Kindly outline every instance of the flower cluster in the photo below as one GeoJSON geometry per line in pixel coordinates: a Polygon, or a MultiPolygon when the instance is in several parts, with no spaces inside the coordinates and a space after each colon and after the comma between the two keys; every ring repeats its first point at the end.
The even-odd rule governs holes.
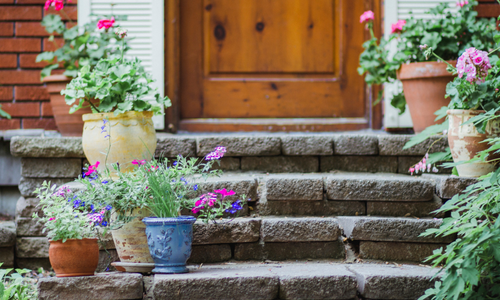
{"type": "Polygon", "coordinates": [[[49,6],[54,6],[55,10],[58,11],[62,10],[64,6],[63,0],[46,0],[44,7],[44,8],[46,11],[51,7],[49,6]]]}
{"type": "Polygon", "coordinates": [[[231,208],[226,209],[225,212],[232,214],[234,214],[236,213],[243,208],[241,200],[237,200],[237,201],[231,204],[231,208]]]}
{"type": "Polygon", "coordinates": [[[213,207],[215,204],[217,200],[217,195],[213,193],[206,193],[208,194],[203,194],[198,201],[195,202],[195,207],[192,208],[192,212],[196,214],[197,212],[198,214],[200,210],[204,209],[206,204],[208,204],[208,206],[213,207]]]}
{"type": "Polygon", "coordinates": [[[217,160],[223,157],[226,152],[226,148],[222,146],[217,146],[214,151],[209,153],[205,158],[205,160],[209,161],[212,160],[217,160]]]}
{"type": "Polygon", "coordinates": [[[369,11],[365,11],[360,17],[360,23],[372,21],[374,20],[374,12],[370,10],[369,11]]]}
{"type": "Polygon", "coordinates": [[[429,158],[429,157],[428,153],[426,153],[423,159],[412,167],[409,168],[409,172],[410,172],[412,176],[415,172],[417,175],[420,170],[422,173],[427,172],[432,172],[436,173],[439,171],[436,167],[431,165],[432,164],[427,163],[429,158]]]}
{"type": "Polygon", "coordinates": [[[460,7],[464,7],[465,5],[469,4],[468,0],[460,0],[456,2],[456,5],[460,7]]]}
{"type": "Polygon", "coordinates": [[[115,21],[114,17],[111,17],[111,19],[102,19],[98,21],[97,26],[98,29],[102,29],[103,28],[108,29],[114,26],[115,21]]]}
{"type": "MultiPolygon", "coordinates": [[[[194,214],[202,213],[208,216],[213,215],[222,215],[222,211],[223,212],[234,214],[241,210],[243,206],[245,200],[238,200],[232,203],[224,200],[225,197],[235,195],[235,192],[232,190],[229,191],[225,189],[214,190],[214,193],[207,193],[200,196],[191,210],[194,214]],[[218,194],[222,195],[220,200],[218,203],[218,194]]],[[[241,198],[245,199],[244,194],[241,198]]]]}
{"type": "Polygon", "coordinates": [[[131,163],[135,165],[142,165],[146,164],[146,160],[133,160],[131,163]]]}
{"type": "Polygon", "coordinates": [[[88,170],[83,174],[86,176],[88,176],[92,174],[97,171],[97,167],[99,166],[100,162],[98,161],[93,165],[89,165],[88,170]]]}
{"type": "Polygon", "coordinates": [[[127,36],[127,30],[119,27],[117,29],[116,27],[115,34],[118,36],[123,39],[124,38],[127,36]]]}
{"type": "Polygon", "coordinates": [[[59,187],[57,191],[53,194],[54,196],[65,197],[67,193],[71,193],[71,190],[68,185],[64,185],[60,187],[59,187]]]}
{"type": "Polygon", "coordinates": [[[486,77],[488,74],[488,70],[492,68],[489,60],[488,53],[485,51],[478,50],[472,46],[466,50],[459,58],[456,66],[459,78],[462,78],[466,73],[466,80],[472,83],[479,83],[484,82],[486,77]]]}
{"type": "Polygon", "coordinates": [[[403,29],[403,28],[406,24],[406,20],[398,20],[397,22],[391,25],[391,34],[398,33],[402,33],[403,29]]]}

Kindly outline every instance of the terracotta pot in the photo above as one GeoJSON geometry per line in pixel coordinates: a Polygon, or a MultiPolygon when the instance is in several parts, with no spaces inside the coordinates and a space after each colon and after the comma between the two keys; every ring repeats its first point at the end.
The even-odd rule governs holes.
{"type": "Polygon", "coordinates": [[[154,262],[150,254],[145,231],[146,225],[142,222],[143,218],[151,216],[146,209],[138,209],[133,211],[132,215],[137,217],[119,229],[111,231],[118,255],[121,262],[130,263],[152,263],[154,262]]]}
{"type": "MultiPolygon", "coordinates": [[[[445,70],[447,66],[444,62],[420,62],[418,63],[403,64],[398,73],[398,79],[402,82],[404,93],[412,119],[414,131],[419,133],[429,126],[443,122],[444,119],[437,122],[434,121],[436,117],[434,114],[440,108],[449,104],[449,99],[445,99],[446,89],[446,85],[453,80],[454,76],[445,70]]],[[[449,61],[449,64],[456,65],[456,61],[449,61]]]]}
{"type": "MultiPolygon", "coordinates": [[[[484,134],[479,133],[473,123],[460,126],[474,116],[486,112],[481,110],[448,110],[447,112],[449,119],[448,142],[450,147],[454,162],[458,162],[470,160],[479,152],[485,150],[490,147],[488,143],[482,143],[485,139],[500,136],[500,119],[489,121],[484,134]]],[[[476,162],[472,163],[468,163],[457,166],[457,170],[460,177],[478,177],[494,171],[495,165],[491,163],[483,162],[476,162]]],[[[490,156],[488,159],[496,158],[490,156]]]]}
{"type": "Polygon", "coordinates": [[[99,254],[98,239],[70,239],[63,243],[62,240],[54,241],[50,241],[49,252],[49,259],[57,277],[88,276],[94,275],[94,273],[97,267],[99,259],[99,254]]]}
{"type": "Polygon", "coordinates": [[[82,136],[84,122],[81,115],[91,113],[91,108],[83,108],[72,114],[69,113],[70,106],[65,103],[64,96],[60,94],[61,90],[65,89],[67,84],[71,81],[72,78],[61,75],[52,75],[44,78],[43,81],[46,85],[48,93],[49,93],[52,110],[58,130],[62,136],[82,136]]]}
{"type": "Polygon", "coordinates": [[[111,173],[112,178],[117,176],[112,165],[118,163],[122,172],[127,172],[134,169],[133,160],[150,160],[155,152],[157,143],[156,134],[152,120],[153,112],[139,112],[131,111],[116,116],[112,113],[104,113],[86,114],[82,116],[85,123],[82,139],[83,150],[89,162],[94,165],[99,160],[98,171],[105,171],[107,165],[111,173]]]}

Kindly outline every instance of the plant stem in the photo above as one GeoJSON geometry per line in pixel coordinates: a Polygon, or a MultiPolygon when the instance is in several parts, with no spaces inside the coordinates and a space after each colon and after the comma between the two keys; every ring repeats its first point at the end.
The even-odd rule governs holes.
{"type": "Polygon", "coordinates": [[[126,40],[122,39],[121,55],[121,61],[123,64],[124,52],[124,45],[125,41],[126,40]]]}
{"type": "Polygon", "coordinates": [[[100,112],[97,108],[91,101],[86,98],[84,98],[84,101],[88,102],[93,109],[98,112],[100,112]]]}
{"type": "Polygon", "coordinates": [[[440,60],[444,62],[450,67],[454,69],[456,72],[456,68],[449,63],[445,60],[436,54],[434,53],[436,52],[432,51],[432,55],[433,55],[440,60]]]}
{"type": "Polygon", "coordinates": [[[63,8],[61,11],[68,20],[71,25],[72,25],[74,24],[72,20],[69,16],[65,11],[63,8]]]}

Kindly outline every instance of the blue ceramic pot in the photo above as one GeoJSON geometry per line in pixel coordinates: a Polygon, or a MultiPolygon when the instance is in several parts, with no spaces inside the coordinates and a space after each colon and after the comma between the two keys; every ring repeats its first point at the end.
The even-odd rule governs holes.
{"type": "Polygon", "coordinates": [[[143,221],[146,225],[146,234],[150,253],[155,263],[155,268],[151,271],[154,273],[164,273],[168,274],[177,273],[184,273],[188,272],[186,263],[191,254],[191,250],[193,231],[193,224],[196,219],[191,216],[182,216],[175,218],[144,218],[143,221]]]}

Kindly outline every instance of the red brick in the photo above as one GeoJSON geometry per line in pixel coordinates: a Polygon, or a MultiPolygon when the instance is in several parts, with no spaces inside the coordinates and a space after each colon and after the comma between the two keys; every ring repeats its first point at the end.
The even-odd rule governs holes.
{"type": "Polygon", "coordinates": [[[2,109],[13,117],[36,117],[40,116],[40,103],[36,102],[32,103],[6,103],[2,104],[2,109]]]}
{"type": "Polygon", "coordinates": [[[17,68],[17,55],[15,54],[0,54],[0,68],[17,68]]]}
{"type": "Polygon", "coordinates": [[[13,23],[9,22],[0,22],[0,36],[13,36],[14,32],[13,27],[14,29],[13,23]]]}
{"type": "Polygon", "coordinates": [[[18,129],[22,128],[20,126],[20,119],[0,119],[0,130],[5,130],[18,129]]]}
{"type": "Polygon", "coordinates": [[[0,10],[0,20],[8,21],[29,20],[42,20],[42,6],[2,6],[0,10]]]}
{"type": "Polygon", "coordinates": [[[0,0],[0,4],[10,4],[14,3],[14,0],[0,0]]]}
{"type": "Polygon", "coordinates": [[[42,117],[51,117],[53,116],[52,107],[50,102],[42,102],[41,105],[41,111],[42,117]]]}
{"type": "Polygon", "coordinates": [[[0,101],[12,101],[13,99],[13,87],[4,87],[0,86],[0,101]]]}
{"type": "Polygon", "coordinates": [[[36,62],[36,58],[39,54],[20,54],[19,57],[19,63],[21,68],[42,68],[48,65],[48,63],[44,62],[36,62]]]}
{"type": "Polygon", "coordinates": [[[28,70],[0,70],[0,83],[5,84],[40,84],[41,82],[40,75],[40,71],[28,70]]]}
{"type": "Polygon", "coordinates": [[[43,41],[43,51],[54,51],[60,48],[64,43],[64,39],[60,38],[56,38],[52,41],[48,41],[50,40],[48,38],[44,38],[43,41]]]}
{"type": "Polygon", "coordinates": [[[16,101],[22,101],[26,100],[33,101],[38,101],[49,100],[50,98],[48,93],[45,87],[43,86],[18,86],[16,87],[15,88],[15,97],[16,101]]]}
{"type": "Polygon", "coordinates": [[[16,36],[38,36],[43,37],[50,36],[50,35],[41,24],[40,22],[16,22],[15,31],[16,36]]]}
{"type": "Polygon", "coordinates": [[[41,52],[41,46],[40,39],[36,38],[0,38],[0,52],[41,52]]]}
{"type": "Polygon", "coordinates": [[[57,127],[53,118],[34,119],[28,118],[23,118],[23,129],[27,129],[40,128],[47,130],[57,130],[57,127]]]}
{"type": "Polygon", "coordinates": [[[78,17],[77,8],[76,6],[65,6],[64,11],[57,11],[53,8],[55,7],[50,7],[47,11],[43,10],[43,14],[44,16],[48,14],[56,14],[60,16],[62,20],[72,21],[76,21],[78,17]]]}

